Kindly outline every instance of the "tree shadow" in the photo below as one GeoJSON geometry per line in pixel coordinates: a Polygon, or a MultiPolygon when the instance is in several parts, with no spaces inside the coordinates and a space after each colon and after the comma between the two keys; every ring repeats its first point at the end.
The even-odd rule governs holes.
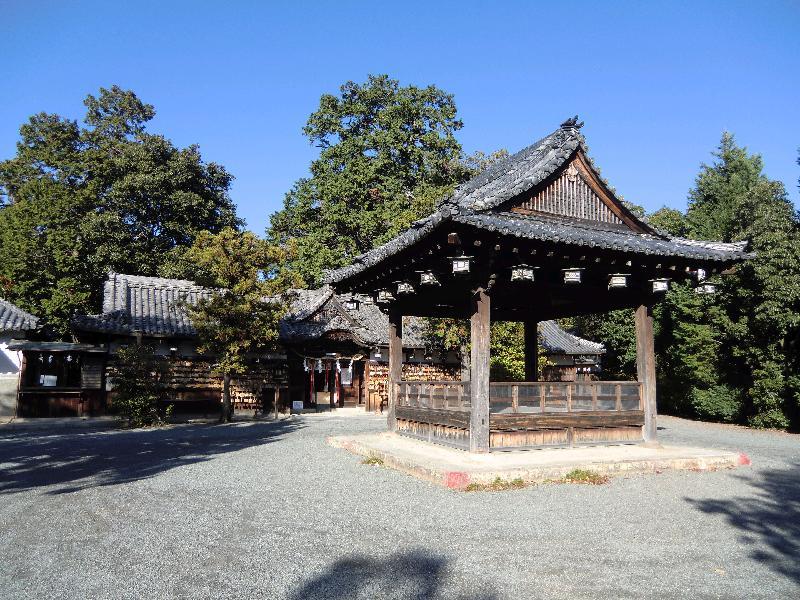
{"type": "Polygon", "coordinates": [[[277,441],[301,426],[296,420],[264,423],[243,423],[224,425],[189,425],[157,429],[143,429],[120,431],[67,432],[55,434],[38,431],[21,432],[13,431],[0,433],[0,495],[55,485],[47,494],[71,493],[88,488],[113,485],[145,479],[180,466],[208,461],[215,456],[277,441]]]}
{"type": "Polygon", "coordinates": [[[800,583],[800,486],[800,463],[788,469],[773,469],[761,471],[754,481],[745,476],[737,476],[742,480],[747,480],[756,492],[752,495],[724,500],[712,499],[702,500],[686,499],[704,513],[724,515],[729,523],[741,531],[740,540],[751,547],[750,554],[752,558],[766,565],[774,571],[800,583]]]}
{"type": "MultiPolygon", "coordinates": [[[[293,594],[292,600],[305,600],[318,598],[343,599],[400,598],[414,598],[420,600],[434,600],[444,589],[448,573],[448,559],[420,550],[396,553],[385,558],[375,558],[364,555],[356,555],[338,560],[323,573],[305,584],[293,594]]],[[[496,592],[477,591],[459,597],[464,599],[493,600],[497,598],[496,592]]],[[[447,589],[447,597],[452,597],[453,589],[447,589]]]]}

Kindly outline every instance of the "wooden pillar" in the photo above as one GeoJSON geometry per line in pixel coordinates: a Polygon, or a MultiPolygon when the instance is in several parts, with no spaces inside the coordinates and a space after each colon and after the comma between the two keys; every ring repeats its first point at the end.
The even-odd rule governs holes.
{"type": "Polygon", "coordinates": [[[643,429],[643,437],[646,442],[655,442],[657,435],[656,418],[657,414],[656,401],[656,378],[654,345],[652,307],[645,305],[640,305],[635,312],[636,347],[637,353],[637,379],[640,383],[642,388],[642,397],[645,423],[643,429]]]}
{"type": "Polygon", "coordinates": [[[402,340],[402,315],[396,309],[390,309],[389,314],[388,343],[389,341],[389,374],[388,389],[389,395],[387,411],[387,423],[389,431],[396,431],[396,398],[397,388],[396,384],[402,377],[402,363],[403,359],[402,340]]]}
{"type": "Polygon", "coordinates": [[[471,392],[470,451],[484,453],[489,451],[489,386],[490,364],[490,298],[483,289],[479,289],[472,299],[471,334],[471,354],[470,358],[471,376],[470,388],[471,392]]]}
{"type": "Polygon", "coordinates": [[[538,322],[534,321],[524,321],[524,353],[525,381],[539,381],[538,364],[538,322]]]}

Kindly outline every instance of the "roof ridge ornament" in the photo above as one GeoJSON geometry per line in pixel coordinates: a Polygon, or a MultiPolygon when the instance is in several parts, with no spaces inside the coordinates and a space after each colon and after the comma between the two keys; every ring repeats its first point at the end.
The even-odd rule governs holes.
{"type": "Polygon", "coordinates": [[[578,115],[567,119],[560,125],[561,129],[579,129],[583,127],[584,121],[578,122],[578,115]]]}

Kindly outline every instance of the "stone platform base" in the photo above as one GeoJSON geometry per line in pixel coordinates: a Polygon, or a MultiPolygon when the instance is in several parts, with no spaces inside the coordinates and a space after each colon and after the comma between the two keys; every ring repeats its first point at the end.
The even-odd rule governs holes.
{"type": "Polygon", "coordinates": [[[497,478],[507,481],[521,479],[528,484],[561,478],[574,469],[584,469],[610,476],[629,473],[649,473],[670,470],[712,470],[732,468],[751,464],[746,454],[720,450],[672,446],[623,445],[473,454],[385,432],[381,433],[330,437],[327,442],[332,446],[345,449],[360,456],[379,458],[384,465],[416,477],[453,489],[464,489],[470,484],[489,484],[497,478]]]}

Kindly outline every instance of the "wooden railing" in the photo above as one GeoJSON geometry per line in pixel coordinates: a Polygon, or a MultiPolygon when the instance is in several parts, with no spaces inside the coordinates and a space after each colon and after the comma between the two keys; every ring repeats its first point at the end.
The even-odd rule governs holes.
{"type": "MultiPolygon", "coordinates": [[[[577,444],[636,443],[642,440],[641,427],[644,423],[641,383],[632,381],[588,381],[584,382],[490,382],[489,414],[490,448],[506,449],[571,446],[577,444]]],[[[400,434],[461,448],[468,448],[471,422],[470,399],[470,382],[436,381],[400,381],[395,383],[397,395],[396,416],[400,434]]]]}
{"type": "Polygon", "coordinates": [[[397,384],[397,405],[405,407],[452,410],[457,411],[470,411],[470,382],[456,381],[401,381],[397,384]]]}
{"type": "Polygon", "coordinates": [[[533,413],[538,414],[584,412],[620,412],[641,410],[641,383],[634,381],[579,381],[575,382],[512,382],[506,383],[496,382],[490,383],[490,413],[497,414],[533,413]]]}
{"type": "MultiPolygon", "coordinates": [[[[565,413],[591,411],[596,412],[608,411],[613,412],[636,411],[641,410],[641,383],[634,381],[581,381],[573,382],[490,382],[490,412],[495,414],[512,413],[565,413]]],[[[407,381],[397,382],[397,405],[406,407],[468,411],[470,407],[470,381],[407,381]]]]}

